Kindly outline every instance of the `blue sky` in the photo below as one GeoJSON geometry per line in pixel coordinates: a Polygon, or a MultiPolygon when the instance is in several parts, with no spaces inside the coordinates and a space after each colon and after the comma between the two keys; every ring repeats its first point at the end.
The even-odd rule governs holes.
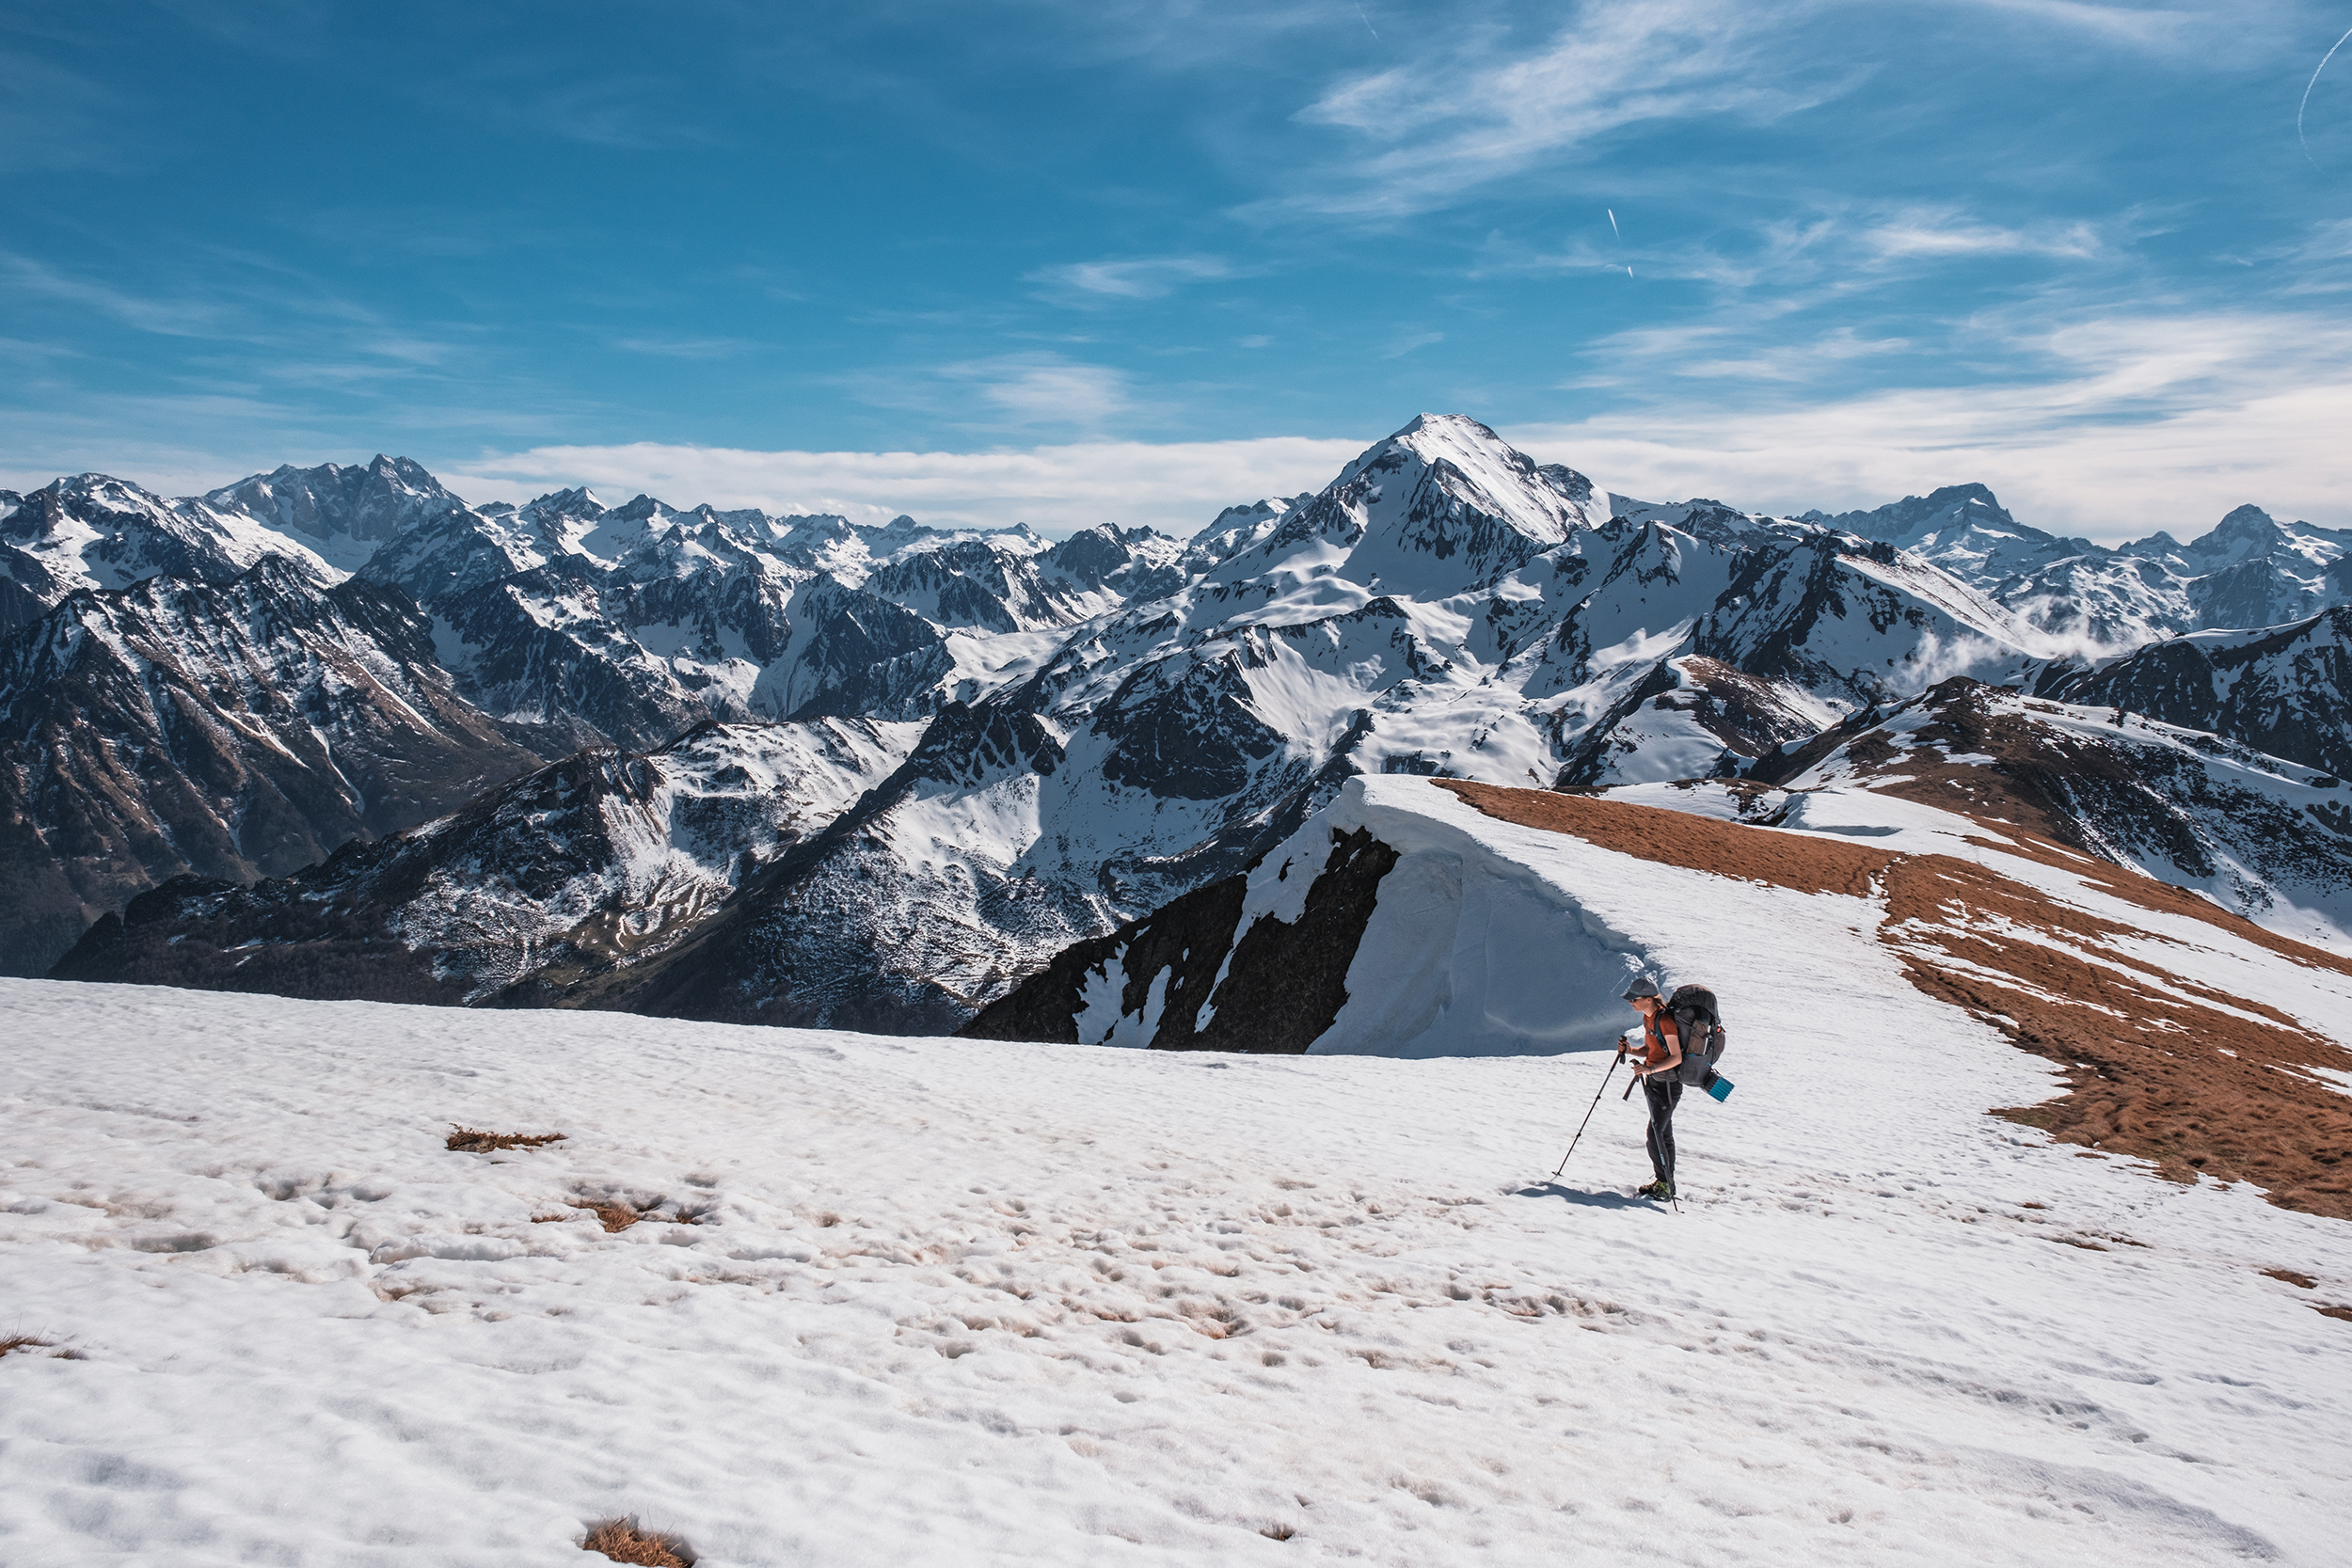
{"type": "Polygon", "coordinates": [[[2105,539],[2205,527],[2238,501],[2352,527],[2352,47],[2303,95],[2352,4],[2101,5],[2064,0],[1744,4],[1700,0],[1535,5],[1259,4],[499,4],[0,3],[0,483],[98,467],[179,493],[278,464],[407,452],[476,499],[517,498],[575,480],[668,498],[1074,526],[1104,517],[1189,529],[1224,502],[1321,484],[1344,456],[1423,409],[1468,412],[1625,495],[1833,509],[1982,478],[2028,521],[2105,539]]]}

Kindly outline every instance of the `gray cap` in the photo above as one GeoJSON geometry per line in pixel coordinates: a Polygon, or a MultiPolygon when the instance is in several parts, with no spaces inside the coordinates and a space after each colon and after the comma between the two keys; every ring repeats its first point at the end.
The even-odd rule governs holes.
{"type": "Polygon", "coordinates": [[[1645,998],[1656,998],[1661,994],[1660,988],[1654,980],[1645,975],[1635,979],[1623,994],[1624,999],[1629,1002],[1645,998]]]}

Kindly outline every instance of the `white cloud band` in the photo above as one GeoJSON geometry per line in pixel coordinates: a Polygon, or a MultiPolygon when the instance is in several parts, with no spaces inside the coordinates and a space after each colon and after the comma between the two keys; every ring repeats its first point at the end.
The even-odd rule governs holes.
{"type": "Polygon", "coordinates": [[[1180,535],[1193,532],[1227,505],[1322,487],[1367,441],[1281,436],[1232,441],[1176,443],[1105,441],[975,452],[767,451],[655,444],[545,447],[435,468],[452,488],[474,500],[523,500],[550,489],[583,483],[621,500],[643,490],[677,505],[758,506],[773,512],[838,513],[858,521],[881,521],[904,511],[926,522],[1007,526],[1018,522],[1057,533],[1108,521],[1123,526],[1148,524],[1180,535]]]}

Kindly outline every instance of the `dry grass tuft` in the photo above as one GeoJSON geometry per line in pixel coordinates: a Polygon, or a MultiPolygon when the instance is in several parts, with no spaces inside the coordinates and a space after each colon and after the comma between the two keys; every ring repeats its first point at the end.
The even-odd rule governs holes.
{"type": "Polygon", "coordinates": [[[616,1201],[578,1204],[574,1207],[593,1212],[597,1216],[607,1233],[616,1233],[635,1224],[641,1216],[634,1209],[616,1201]]]}
{"type": "Polygon", "coordinates": [[[564,1140],[566,1135],[560,1132],[535,1135],[493,1132],[452,1124],[453,1129],[447,1138],[446,1146],[451,1151],[487,1152],[521,1148],[534,1148],[564,1140]]]}
{"type": "Polygon", "coordinates": [[[1260,1534],[1275,1541],[1287,1541],[1294,1538],[1297,1533],[1295,1528],[1285,1523],[1279,1523],[1260,1528],[1260,1534]]]}
{"type": "Polygon", "coordinates": [[[18,1335],[0,1338],[0,1357],[14,1352],[49,1348],[50,1342],[33,1336],[25,1335],[18,1335]]]}
{"type": "Polygon", "coordinates": [[[580,1544],[583,1550],[602,1555],[613,1561],[647,1568],[691,1568],[695,1557],[682,1540],[671,1534],[644,1530],[634,1517],[606,1519],[593,1526],[580,1544]]]}

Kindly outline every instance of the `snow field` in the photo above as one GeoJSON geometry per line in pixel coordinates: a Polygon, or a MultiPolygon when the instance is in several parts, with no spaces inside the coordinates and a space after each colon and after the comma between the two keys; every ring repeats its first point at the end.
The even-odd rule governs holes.
{"type": "Polygon", "coordinates": [[[1820,932],[1791,929],[1784,1007],[1735,1017],[1732,1102],[1685,1104],[1683,1212],[1631,1201],[1641,1118],[1610,1089],[1564,1182],[1548,1176],[1603,1070],[1599,1056],[1478,1060],[1210,1057],[691,1025],[603,1014],[477,1013],[26,981],[0,982],[10,1044],[0,1059],[0,1332],[40,1334],[81,1358],[19,1353],[0,1361],[0,1537],[12,1560],[66,1562],[575,1564],[585,1523],[616,1511],[685,1534],[707,1563],[1771,1562],[2334,1561],[2345,1513],[2348,1328],[2310,1309],[2352,1286],[2346,1227],[2269,1208],[2246,1190],[2180,1189],[1979,1114],[2041,1093],[2042,1068],[1968,1024],[1922,1036],[1935,1005],[1889,988],[1883,1014],[1821,1006],[1820,976],[1874,950],[1805,953],[1820,932]],[[444,1150],[448,1124],[568,1134],[544,1148],[483,1155],[444,1150]],[[616,1200],[652,1214],[614,1235],[569,1205],[616,1200]],[[2262,1277],[2268,1266],[2319,1275],[2316,1292],[2262,1277]]]}

